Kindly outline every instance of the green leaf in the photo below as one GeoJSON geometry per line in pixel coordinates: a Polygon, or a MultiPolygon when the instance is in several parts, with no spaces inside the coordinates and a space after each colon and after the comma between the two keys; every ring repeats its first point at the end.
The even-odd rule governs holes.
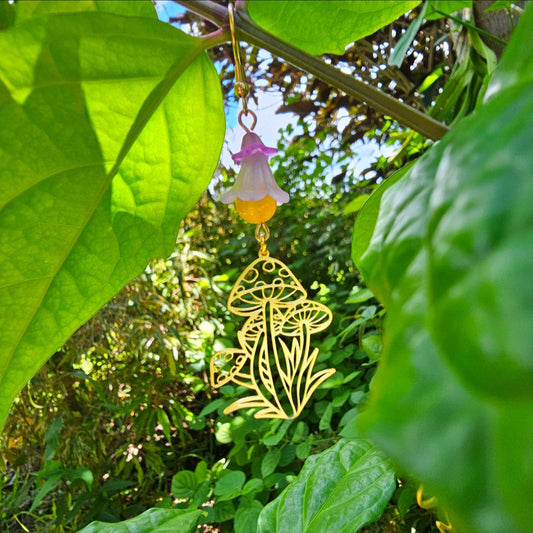
{"type": "Polygon", "coordinates": [[[238,470],[236,471],[231,471],[218,480],[214,489],[214,494],[218,497],[218,501],[223,501],[230,500],[240,495],[245,481],[245,476],[244,472],[238,470]]]}
{"type": "Polygon", "coordinates": [[[343,54],[347,45],[376,31],[418,5],[421,0],[375,0],[371,2],[362,0],[308,0],[304,1],[286,0],[248,0],[248,11],[254,22],[273,35],[312,54],[332,53],[343,54]]]}
{"type": "Polygon", "coordinates": [[[297,422],[294,433],[291,441],[296,443],[301,441],[306,438],[309,433],[309,428],[307,424],[303,421],[301,421],[301,420],[297,422]]]}
{"type": "Polygon", "coordinates": [[[264,485],[263,484],[263,479],[253,478],[246,482],[242,490],[242,494],[245,495],[250,494],[254,494],[263,490],[264,485]]]}
{"type": "Polygon", "coordinates": [[[63,419],[59,417],[50,424],[45,434],[45,439],[46,445],[44,453],[44,461],[47,462],[53,459],[60,439],[60,434],[63,423],[63,419]]]}
{"type": "Polygon", "coordinates": [[[345,206],[343,210],[343,214],[346,215],[359,211],[370,196],[369,194],[359,194],[345,206]]]}
{"type": "Polygon", "coordinates": [[[274,472],[279,463],[281,456],[281,451],[277,448],[273,448],[268,451],[263,458],[261,464],[261,474],[263,478],[265,478],[274,472]]]}
{"type": "MultiPolygon", "coordinates": [[[[98,10],[128,16],[151,17],[156,19],[157,15],[154,3],[150,0],[139,0],[128,2],[123,1],[117,2],[110,2],[107,0],[95,0],[95,5],[98,10]]],[[[57,0],[61,3],[65,0],[57,0]]]]}
{"type": "Polygon", "coordinates": [[[483,10],[487,12],[504,9],[507,10],[511,7],[511,4],[515,3],[516,0],[493,0],[495,1],[483,10]]]}
{"type": "Polygon", "coordinates": [[[436,119],[451,124],[463,118],[472,106],[470,102],[473,83],[475,80],[476,72],[473,64],[468,56],[462,63],[456,65],[449,79],[430,110],[430,115],[436,119]]]}
{"type": "Polygon", "coordinates": [[[208,512],[208,518],[210,522],[222,522],[233,519],[235,515],[235,509],[232,501],[217,501],[213,507],[204,509],[208,512]]]}
{"type": "Polygon", "coordinates": [[[373,293],[369,289],[360,287],[355,285],[351,291],[348,297],[344,303],[348,304],[361,303],[366,301],[374,297],[373,293]]]}
{"type": "Polygon", "coordinates": [[[309,457],[297,479],[292,483],[272,502],[265,507],[259,518],[259,533],[265,533],[352,533],[365,525],[379,519],[395,488],[395,476],[388,461],[367,440],[341,440],[336,445],[320,454],[309,457]]]}
{"type": "MultiPolygon", "coordinates": [[[[343,424],[344,420],[339,424],[339,427],[345,426],[339,433],[339,437],[350,439],[354,439],[361,438],[361,432],[357,429],[353,423],[343,424]]],[[[347,412],[349,413],[348,422],[350,422],[354,419],[358,412],[355,408],[347,412]]]]}
{"type": "Polygon", "coordinates": [[[189,508],[196,508],[203,504],[208,500],[211,489],[211,485],[209,481],[204,481],[197,487],[194,493],[190,499],[189,508]]]}
{"type": "Polygon", "coordinates": [[[427,0],[428,8],[425,18],[428,20],[435,20],[443,17],[446,15],[454,13],[465,8],[472,8],[472,0],[427,0]]]}
{"type": "Polygon", "coordinates": [[[293,461],[296,456],[296,446],[292,444],[288,444],[284,446],[280,449],[281,454],[279,464],[279,466],[285,466],[289,465],[293,461]]]}
{"type": "Polygon", "coordinates": [[[418,16],[409,26],[405,32],[396,44],[388,60],[388,65],[393,66],[400,67],[406,54],[422,23],[428,6],[428,2],[425,2],[422,7],[418,16]]]}
{"type": "Polygon", "coordinates": [[[171,532],[190,533],[195,531],[198,520],[202,515],[202,511],[196,510],[192,511],[185,509],[157,509],[148,510],[136,517],[122,522],[114,523],[106,523],[98,521],[93,522],[78,532],[81,533],[167,533],[171,532]]]}
{"type": "MultiPolygon", "coordinates": [[[[189,211],[205,188],[217,164],[224,133],[224,120],[218,75],[203,50],[204,43],[152,18],[127,17],[101,12],[54,13],[18,22],[0,34],[0,210],[0,329],[3,333],[0,351],[0,425],[15,394],[69,336],[133,278],[142,272],[150,258],[171,253],[181,218],[189,211]]],[[[17,2],[16,9],[45,9],[49,2],[17,2]]]]}
{"type": "MultiPolygon", "coordinates": [[[[368,249],[373,237],[374,231],[380,210],[381,201],[383,194],[406,174],[414,163],[410,163],[396,172],[380,185],[372,194],[365,204],[363,209],[360,212],[354,224],[352,244],[352,259],[357,264],[362,260],[368,249]]],[[[364,260],[368,261],[366,256],[364,260]]]]}
{"type": "Polygon", "coordinates": [[[161,425],[163,433],[170,444],[172,439],[171,434],[170,420],[166,411],[162,408],[157,408],[157,422],[161,425]]]}
{"type": "Polygon", "coordinates": [[[64,469],[60,464],[56,469],[50,472],[46,476],[42,476],[46,479],[45,480],[34,497],[29,512],[33,512],[39,505],[44,498],[56,485],[64,476],[64,469]]]}
{"type": "Polygon", "coordinates": [[[0,31],[6,29],[14,23],[15,15],[15,7],[6,0],[2,0],[0,3],[0,31]]]}
{"type": "Polygon", "coordinates": [[[383,344],[381,335],[368,335],[361,340],[361,345],[363,349],[367,354],[372,361],[379,361],[381,353],[383,344]]]}
{"type": "MultiPolygon", "coordinates": [[[[350,395],[350,389],[347,389],[343,390],[341,389],[334,392],[334,396],[331,402],[332,407],[341,407],[346,402],[350,395]]],[[[360,372],[354,372],[354,374],[358,374],[360,372]]]]}
{"type": "Polygon", "coordinates": [[[306,459],[310,455],[312,443],[313,439],[311,434],[305,441],[299,444],[296,448],[295,453],[297,458],[302,459],[306,459]]]}
{"type": "Polygon", "coordinates": [[[253,500],[249,503],[241,503],[235,515],[234,524],[234,529],[235,533],[256,533],[259,515],[263,508],[263,506],[258,500],[253,500]]]}
{"type": "Polygon", "coordinates": [[[186,469],[175,474],[172,478],[171,491],[174,497],[179,498],[189,498],[193,496],[199,484],[196,474],[193,472],[186,469]]]}
{"type": "Polygon", "coordinates": [[[285,474],[280,472],[274,472],[265,478],[264,481],[265,488],[269,488],[274,487],[279,488],[278,484],[287,477],[286,476],[285,474]]]}
{"type": "Polygon", "coordinates": [[[207,415],[212,413],[217,410],[228,405],[228,404],[232,402],[223,398],[219,398],[207,404],[198,415],[199,417],[203,417],[207,415]]]}
{"type": "Polygon", "coordinates": [[[383,193],[377,220],[368,248],[356,259],[371,289],[380,294],[389,312],[382,359],[373,383],[370,407],[362,416],[360,425],[399,465],[423,483],[427,493],[436,496],[457,530],[479,533],[509,532],[526,533],[531,530],[533,511],[529,500],[533,490],[533,368],[529,351],[533,341],[533,287],[529,281],[533,267],[533,215],[533,153],[530,148],[533,131],[533,94],[531,84],[533,50],[515,47],[530,39],[533,23],[533,7],[527,9],[501,62],[500,73],[493,81],[491,98],[477,112],[457,125],[400,180],[383,193]],[[510,77],[502,83],[501,71],[510,77]]]}
{"type": "Polygon", "coordinates": [[[49,0],[37,1],[33,0],[28,2],[21,2],[17,4],[16,13],[16,23],[21,24],[32,18],[41,17],[56,13],[76,13],[90,11],[102,11],[127,16],[131,16],[148,17],[153,19],[157,19],[157,15],[153,3],[149,0],[143,0],[112,2],[105,0],[84,1],[74,0],[49,0]]]}
{"type": "Polygon", "coordinates": [[[412,485],[408,484],[401,487],[397,494],[397,507],[401,517],[404,517],[412,506],[416,504],[416,498],[417,488],[412,485]]]}
{"type": "Polygon", "coordinates": [[[267,434],[263,439],[263,443],[267,446],[276,446],[283,439],[287,432],[293,421],[291,420],[284,420],[279,426],[274,434],[267,434]]]}
{"type": "Polygon", "coordinates": [[[94,480],[94,476],[91,470],[85,467],[79,467],[74,469],[66,469],[64,474],[64,478],[72,482],[77,481],[83,481],[88,490],[91,490],[94,480]]]}
{"type": "Polygon", "coordinates": [[[333,413],[333,407],[331,403],[328,403],[326,408],[320,419],[319,424],[319,429],[320,431],[324,431],[330,429],[331,429],[331,421],[333,413]]]}
{"type": "Polygon", "coordinates": [[[207,480],[208,474],[208,467],[206,462],[204,461],[200,461],[197,465],[195,469],[195,473],[196,479],[198,483],[201,483],[207,480]]]}

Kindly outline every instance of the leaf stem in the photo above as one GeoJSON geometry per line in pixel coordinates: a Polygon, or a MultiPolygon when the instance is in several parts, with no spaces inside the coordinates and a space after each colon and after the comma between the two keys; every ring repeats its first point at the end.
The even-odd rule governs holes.
{"type": "Polygon", "coordinates": [[[462,19],[454,16],[450,14],[447,14],[438,10],[435,10],[434,13],[438,13],[440,15],[448,18],[452,20],[458,24],[466,27],[488,38],[501,45],[506,46],[508,42],[498,37],[483,29],[476,26],[468,21],[462,19]]]}
{"type": "Polygon", "coordinates": [[[203,36],[199,38],[201,38],[204,44],[204,49],[208,49],[226,42],[231,38],[229,30],[226,28],[220,28],[213,32],[203,36]]]}
{"type": "MultiPolygon", "coordinates": [[[[408,127],[433,140],[438,140],[450,129],[446,126],[425,114],[382,92],[376,88],[341,72],[334,67],[325,63],[319,58],[311,55],[273,36],[255,24],[250,18],[246,11],[241,9],[235,11],[235,28],[239,38],[267,50],[298,68],[311,74],[351,96],[370,105],[382,113],[395,119],[401,124],[408,127]]],[[[227,9],[211,0],[181,0],[177,2],[187,9],[208,19],[221,27],[228,27],[227,9]]]]}

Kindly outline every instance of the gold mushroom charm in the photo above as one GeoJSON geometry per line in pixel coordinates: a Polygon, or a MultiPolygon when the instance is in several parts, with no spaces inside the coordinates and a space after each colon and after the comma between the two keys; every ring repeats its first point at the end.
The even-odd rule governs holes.
{"type": "Polygon", "coordinates": [[[238,334],[240,348],[224,350],[215,354],[211,361],[211,385],[216,388],[230,382],[249,388],[252,394],[233,403],[224,410],[226,414],[242,408],[260,407],[259,411],[254,414],[255,418],[270,418],[293,419],[299,415],[318,386],[334,373],[335,369],[328,369],[313,373],[319,349],[311,350],[310,336],[325,329],[332,321],[332,312],[325,306],[307,299],[307,293],[291,271],[279,260],[269,257],[267,251],[246,268],[237,281],[229,296],[228,309],[234,314],[248,318],[238,334]]]}

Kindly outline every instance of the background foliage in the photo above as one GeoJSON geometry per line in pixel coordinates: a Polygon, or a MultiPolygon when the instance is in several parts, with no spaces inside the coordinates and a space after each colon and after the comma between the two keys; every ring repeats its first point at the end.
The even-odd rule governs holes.
{"type": "MultiPolygon", "coordinates": [[[[435,516],[415,504],[419,480],[438,496],[458,531],[528,531],[531,481],[526,475],[531,440],[523,427],[529,416],[527,359],[516,369],[503,359],[496,375],[470,384],[489,352],[479,339],[505,340],[519,359],[532,301],[518,282],[531,256],[527,243],[530,164],[518,154],[526,153],[531,59],[519,49],[531,36],[531,9],[515,34],[498,72],[495,39],[488,39],[449,2],[434,1],[392,20],[418,2],[395,2],[399,12],[389,12],[390,24],[344,47],[360,35],[348,33],[352,20],[318,12],[321,24],[331,22],[347,35],[319,43],[326,61],[453,126],[452,132],[413,167],[412,163],[431,146],[424,138],[254,46],[246,47],[254,98],[260,91],[280,90],[280,112],[292,112],[299,120],[280,133],[280,155],[272,160],[278,182],[292,192],[293,202],[279,209],[272,226],[271,253],[287,262],[313,297],[333,309],[335,321],[319,340],[319,369],[334,366],[338,372],[320,388],[298,421],[255,420],[250,411],[224,416],[223,411],[241,392],[228,385],[214,395],[208,384],[208,363],[214,351],[236,344],[236,328],[225,307],[226,295],[256,246],[249,227],[214,201],[233,178],[234,169],[220,167],[217,179],[183,221],[173,253],[166,259],[156,259],[59,349],[16,398],[1,439],[2,459],[0,524],[5,531],[119,531],[120,524],[102,525],[130,518],[129,530],[151,532],[165,527],[243,533],[282,531],[290,516],[292,531],[436,531],[435,516]],[[354,228],[353,257],[389,314],[384,338],[384,307],[374,298],[350,260],[350,235],[355,215],[371,194],[354,228]],[[356,154],[369,144],[390,148],[359,172],[356,154]],[[469,352],[480,347],[475,375],[469,371],[475,360],[451,354],[468,346],[449,342],[470,338],[469,352]],[[327,476],[331,486],[314,498],[301,492],[304,485],[323,484],[327,476]],[[477,309],[498,317],[487,338],[486,317],[470,313],[473,300],[477,309]],[[460,269],[473,272],[477,285],[455,285],[460,269]],[[368,432],[400,467],[398,471],[365,437],[368,432]],[[518,297],[521,321],[505,320],[518,297]],[[509,187],[507,166],[522,178],[509,187]],[[516,397],[515,378],[523,381],[524,396],[516,397]],[[521,472],[520,484],[513,483],[511,472],[521,472]],[[470,321],[454,322],[454,316],[468,316],[470,321]],[[490,78],[486,106],[481,101],[490,78]]],[[[132,258],[121,272],[121,284],[137,274],[152,255],[166,256],[181,218],[189,211],[213,169],[222,138],[219,86],[232,107],[230,47],[208,36],[216,27],[187,11],[173,21],[197,36],[191,38],[156,20],[149,3],[29,2],[11,6],[2,1],[0,15],[4,48],[25,52],[3,56],[0,125],[7,144],[4,172],[28,173],[21,163],[41,151],[60,173],[63,160],[84,157],[101,170],[101,198],[91,202],[87,191],[77,196],[90,210],[108,212],[111,223],[92,234],[116,239],[132,258]],[[56,146],[22,147],[13,133],[14,116],[23,132],[29,116],[48,132],[50,123],[72,122],[73,108],[80,118],[67,129],[51,129],[56,146]],[[67,144],[73,128],[83,126],[108,152],[88,154],[86,137],[79,137],[80,150],[67,144]],[[120,37],[96,36],[90,24],[121,26],[120,37]],[[163,185],[177,200],[160,203],[163,185]],[[207,47],[219,78],[202,51],[207,47]],[[110,123],[123,133],[108,135],[110,123]],[[33,69],[45,82],[34,84],[33,69]],[[96,61],[96,47],[107,49],[96,61]]],[[[11,242],[25,215],[12,207],[28,193],[2,189],[4,238],[11,242]]],[[[96,303],[74,318],[80,326],[119,286],[87,284],[96,303]]],[[[280,28],[268,2],[250,2],[250,15],[266,28],[280,28]]],[[[50,264],[35,261],[36,251],[23,240],[5,256],[6,265],[29,258],[36,269],[50,264]]],[[[57,196],[42,188],[52,183],[43,164],[31,179],[36,201],[57,196]]],[[[39,365],[37,359],[27,368],[18,357],[1,359],[31,375],[39,365]]],[[[51,247],[42,253],[73,256],[76,243],[61,250],[51,247]]],[[[44,211],[67,216],[55,203],[40,202],[44,211]]],[[[509,1],[499,4],[506,21],[514,21],[509,1]]],[[[72,261],[92,276],[95,270],[90,260],[72,261]]],[[[90,192],[99,183],[80,174],[80,182],[90,192]]],[[[17,316],[4,303],[4,319],[18,323],[17,316]]],[[[295,44],[306,28],[290,25],[295,44]]],[[[39,338],[52,353],[62,343],[39,338]]],[[[44,234],[34,234],[36,247],[44,248],[44,234]]],[[[275,2],[290,10],[295,3],[275,2]]],[[[74,308],[64,299],[66,315],[74,308]]]]}

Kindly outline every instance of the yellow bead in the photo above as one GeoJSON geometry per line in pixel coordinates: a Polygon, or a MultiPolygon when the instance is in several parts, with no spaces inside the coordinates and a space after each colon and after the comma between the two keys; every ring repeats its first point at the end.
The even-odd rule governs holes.
{"type": "Polygon", "coordinates": [[[258,224],[263,223],[271,219],[275,212],[277,207],[277,203],[274,199],[267,195],[263,199],[255,201],[244,201],[237,197],[235,203],[237,211],[242,218],[249,223],[258,224]]]}

